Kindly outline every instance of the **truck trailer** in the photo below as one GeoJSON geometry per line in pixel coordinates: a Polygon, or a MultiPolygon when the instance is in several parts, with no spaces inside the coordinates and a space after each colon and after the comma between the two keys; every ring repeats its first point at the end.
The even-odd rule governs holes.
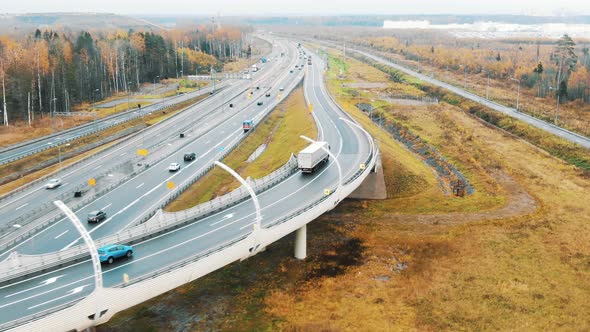
{"type": "Polygon", "coordinates": [[[303,173],[312,173],[322,165],[328,162],[329,154],[324,149],[330,149],[329,143],[320,141],[313,143],[301,151],[297,156],[298,166],[299,170],[303,173]]]}

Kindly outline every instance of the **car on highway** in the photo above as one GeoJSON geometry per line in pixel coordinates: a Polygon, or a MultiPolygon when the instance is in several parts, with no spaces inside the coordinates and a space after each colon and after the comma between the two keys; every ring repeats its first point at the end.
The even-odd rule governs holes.
{"type": "Polygon", "coordinates": [[[186,161],[194,161],[196,158],[196,154],[194,153],[185,153],[183,158],[185,162],[186,161]]]}
{"type": "Polygon", "coordinates": [[[293,70],[290,70],[290,73],[293,73],[293,70]]]}
{"type": "Polygon", "coordinates": [[[45,188],[48,189],[53,189],[58,187],[62,185],[62,181],[60,179],[56,178],[52,179],[51,179],[45,184],[45,188]]]}
{"type": "Polygon", "coordinates": [[[180,164],[178,163],[171,163],[168,168],[168,170],[172,172],[177,171],[180,169],[180,164]]]}
{"type": "Polygon", "coordinates": [[[259,106],[263,105],[263,101],[258,101],[257,104],[259,106]]]}
{"type": "Polygon", "coordinates": [[[284,87],[280,87],[279,90],[280,91],[284,91],[284,87]]]}
{"type": "Polygon", "coordinates": [[[110,244],[112,245],[107,245],[99,248],[98,251],[99,259],[101,263],[106,263],[111,264],[117,259],[124,257],[131,258],[133,254],[133,248],[132,246],[116,244],[110,244]]]}
{"type": "Polygon", "coordinates": [[[105,219],[106,219],[107,216],[105,212],[103,211],[97,210],[99,211],[93,211],[88,214],[87,218],[87,222],[90,223],[97,223],[105,219]]]}
{"type": "Polygon", "coordinates": [[[266,93],[265,95],[266,97],[270,97],[272,95],[270,93],[266,93]]]}

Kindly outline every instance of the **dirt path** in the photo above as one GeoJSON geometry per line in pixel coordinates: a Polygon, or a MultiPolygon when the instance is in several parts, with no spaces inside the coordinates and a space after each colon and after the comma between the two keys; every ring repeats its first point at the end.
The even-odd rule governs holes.
{"type": "Polygon", "coordinates": [[[477,221],[493,220],[509,218],[530,214],[536,210],[537,206],[535,199],[530,195],[510,176],[504,172],[500,171],[495,171],[493,177],[497,180],[499,185],[504,189],[507,194],[507,204],[500,208],[495,210],[467,213],[418,214],[405,214],[401,213],[387,214],[383,218],[393,221],[404,223],[415,223],[441,225],[454,225],[477,221]]]}

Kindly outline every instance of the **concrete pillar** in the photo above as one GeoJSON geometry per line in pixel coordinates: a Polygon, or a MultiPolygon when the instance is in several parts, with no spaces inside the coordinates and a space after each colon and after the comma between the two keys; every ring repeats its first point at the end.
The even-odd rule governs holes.
{"type": "Polygon", "coordinates": [[[303,225],[302,227],[296,230],[295,239],[295,248],[294,250],[295,258],[300,259],[305,259],[306,257],[306,225],[303,225]]]}

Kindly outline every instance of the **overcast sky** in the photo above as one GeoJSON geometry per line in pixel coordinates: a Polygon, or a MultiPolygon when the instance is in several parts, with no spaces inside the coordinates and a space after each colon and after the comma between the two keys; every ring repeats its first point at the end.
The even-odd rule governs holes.
{"type": "Polygon", "coordinates": [[[272,1],[264,0],[142,0],[1,0],[0,13],[75,12],[101,12],[123,14],[166,14],[209,15],[213,14],[228,15],[250,15],[254,14],[267,15],[287,15],[372,14],[534,14],[539,15],[566,14],[590,14],[590,0],[584,0],[457,0],[416,0],[412,1],[386,0],[276,0],[272,1]]]}

